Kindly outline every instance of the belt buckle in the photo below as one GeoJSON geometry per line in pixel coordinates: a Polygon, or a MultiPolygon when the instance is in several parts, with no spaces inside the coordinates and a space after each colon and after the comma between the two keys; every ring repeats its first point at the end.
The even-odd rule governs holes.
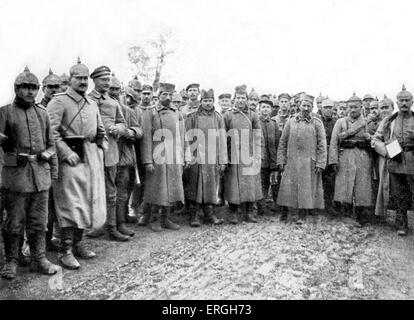
{"type": "Polygon", "coordinates": [[[27,157],[29,162],[35,162],[37,159],[37,155],[30,155],[27,157]]]}

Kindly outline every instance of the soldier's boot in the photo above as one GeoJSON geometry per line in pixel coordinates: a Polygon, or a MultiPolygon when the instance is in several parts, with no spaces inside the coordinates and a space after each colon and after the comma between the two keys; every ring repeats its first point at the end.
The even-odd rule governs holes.
{"type": "Polygon", "coordinates": [[[3,232],[4,246],[5,255],[6,261],[1,271],[1,275],[4,279],[11,280],[15,279],[17,272],[18,261],[19,251],[19,246],[20,236],[10,235],[3,232]]]}
{"type": "Polygon", "coordinates": [[[190,217],[190,226],[193,227],[199,227],[201,226],[200,217],[201,213],[202,215],[201,207],[198,205],[191,204],[189,205],[190,217]]]}
{"type": "Polygon", "coordinates": [[[151,217],[151,204],[145,203],[144,202],[142,203],[143,207],[143,211],[141,215],[139,216],[138,221],[138,225],[141,226],[146,226],[150,223],[151,217]]]}
{"type": "Polygon", "coordinates": [[[65,227],[67,228],[61,228],[61,255],[59,260],[63,267],[70,270],[75,270],[80,268],[80,264],[75,257],[74,258],[73,251],[74,228],[70,227],[65,227]]]}
{"type": "Polygon", "coordinates": [[[359,206],[357,207],[355,207],[355,212],[356,216],[357,226],[362,227],[366,224],[366,221],[364,217],[364,208],[359,206]]]}
{"type": "Polygon", "coordinates": [[[21,267],[26,267],[30,266],[31,260],[30,256],[29,255],[25,255],[23,251],[24,241],[25,243],[24,234],[19,237],[19,252],[18,265],[21,267]]]}
{"type": "Polygon", "coordinates": [[[32,259],[30,267],[30,271],[39,273],[47,275],[53,275],[62,269],[59,266],[52,263],[46,258],[46,237],[44,232],[35,232],[33,233],[28,233],[29,243],[32,259]]]}
{"type": "Polygon", "coordinates": [[[255,204],[254,202],[248,202],[244,205],[246,205],[246,221],[252,223],[256,223],[258,222],[256,216],[254,208],[255,204]]]}
{"type": "Polygon", "coordinates": [[[75,256],[80,258],[83,259],[91,259],[97,256],[96,255],[93,251],[92,251],[86,248],[86,247],[83,241],[82,243],[84,229],[74,228],[73,241],[73,252],[75,256]]]}
{"type": "Polygon", "coordinates": [[[295,222],[297,225],[301,225],[304,224],[306,217],[307,212],[306,211],[305,209],[298,209],[297,216],[295,220],[295,222]]]}
{"type": "Polygon", "coordinates": [[[280,217],[280,221],[285,222],[287,221],[288,217],[288,208],[285,206],[280,206],[281,215],[280,217]]]}
{"type": "Polygon", "coordinates": [[[397,230],[397,234],[400,236],[406,236],[408,233],[408,220],[407,211],[402,209],[398,209],[397,211],[396,222],[397,230]]]}
{"type": "Polygon", "coordinates": [[[161,211],[161,226],[166,229],[175,230],[181,229],[180,228],[180,226],[170,220],[171,208],[172,207],[163,207],[161,211]]]}
{"type": "Polygon", "coordinates": [[[229,206],[229,210],[228,219],[229,223],[234,224],[238,224],[239,220],[238,219],[238,214],[239,206],[237,205],[232,204],[230,205],[229,206]]]}
{"type": "Polygon", "coordinates": [[[125,203],[119,203],[116,208],[117,222],[117,230],[121,233],[130,237],[134,236],[135,232],[127,228],[126,223],[125,225],[126,219],[126,213],[127,207],[125,203]]]}
{"type": "Polygon", "coordinates": [[[117,218],[116,214],[117,214],[115,205],[107,208],[107,229],[109,236],[110,239],[116,241],[125,242],[130,240],[130,237],[123,234],[118,231],[117,226],[117,218]]]}
{"type": "Polygon", "coordinates": [[[223,219],[220,219],[216,217],[214,213],[214,209],[213,205],[205,205],[204,210],[204,223],[208,224],[219,225],[223,223],[223,219]]]}
{"type": "Polygon", "coordinates": [[[258,209],[257,210],[258,215],[264,215],[264,212],[266,207],[266,203],[264,199],[262,199],[258,201],[257,204],[258,209]]]}
{"type": "Polygon", "coordinates": [[[97,229],[95,229],[87,233],[86,236],[90,238],[98,238],[104,236],[106,234],[105,227],[105,226],[97,229]]]}
{"type": "Polygon", "coordinates": [[[161,232],[162,230],[160,212],[160,207],[155,205],[151,205],[151,220],[150,227],[152,231],[157,232],[161,232]]]}

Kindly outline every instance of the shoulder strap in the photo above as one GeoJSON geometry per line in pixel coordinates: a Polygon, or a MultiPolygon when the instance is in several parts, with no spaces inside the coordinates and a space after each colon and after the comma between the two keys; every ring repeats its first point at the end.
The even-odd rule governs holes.
{"type": "Polygon", "coordinates": [[[64,137],[71,126],[71,125],[73,122],[77,117],[80,113],[86,104],[86,98],[82,106],[81,107],[75,115],[71,120],[64,131],[62,132],[62,136],[64,137]]]}

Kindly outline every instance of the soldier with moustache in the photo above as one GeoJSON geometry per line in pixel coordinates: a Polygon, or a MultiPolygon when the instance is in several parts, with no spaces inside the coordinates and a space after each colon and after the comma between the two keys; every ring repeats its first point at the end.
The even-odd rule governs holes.
{"type": "Polygon", "coordinates": [[[98,105],[85,94],[88,88],[89,70],[78,58],[78,63],[70,68],[70,86],[65,92],[55,95],[48,105],[48,110],[55,140],[59,163],[59,173],[57,181],[53,184],[56,213],[60,229],[61,239],[61,254],[59,258],[63,266],[68,269],[77,269],[81,266],[75,257],[82,259],[92,259],[97,255],[85,247],[83,240],[84,231],[88,229],[98,229],[104,225],[106,216],[105,188],[103,152],[107,147],[107,140],[98,105]]]}
{"type": "MultiPolygon", "coordinates": [[[[108,95],[111,71],[107,66],[100,66],[93,71],[90,76],[94,82],[94,89],[87,95],[97,103],[106,132],[108,139],[108,149],[104,152],[105,174],[105,184],[107,209],[106,228],[111,239],[117,241],[128,241],[130,237],[120,232],[118,228],[121,224],[117,216],[116,206],[118,195],[117,197],[116,179],[119,160],[120,159],[118,141],[122,137],[128,138],[135,133],[128,129],[119,102],[108,95]]],[[[91,237],[96,237],[106,233],[102,230],[95,230],[87,235],[91,237]]]]}
{"type": "Polygon", "coordinates": [[[300,111],[295,117],[291,117],[285,125],[280,139],[277,157],[277,161],[279,169],[282,173],[282,177],[277,202],[280,206],[295,208],[299,209],[299,216],[295,223],[302,224],[313,209],[324,209],[323,189],[321,175],[326,165],[327,159],[326,136],[322,121],[315,115],[312,112],[314,97],[304,93],[300,96],[299,105],[300,111]]]}
{"type": "Polygon", "coordinates": [[[249,107],[252,111],[256,112],[257,108],[259,104],[259,100],[260,100],[259,96],[253,88],[252,87],[250,94],[249,92],[248,101],[249,107]]]}
{"type": "Polygon", "coordinates": [[[336,174],[335,182],[334,201],[340,202],[345,210],[345,214],[350,215],[353,207],[354,207],[358,222],[361,226],[369,222],[369,209],[373,204],[373,195],[371,179],[372,175],[371,144],[370,146],[371,136],[367,131],[366,120],[362,114],[362,101],[358,96],[354,95],[348,99],[349,115],[336,121],[332,134],[329,151],[329,163],[336,174]]]}
{"type": "Polygon", "coordinates": [[[181,113],[171,105],[172,94],[174,93],[175,85],[167,83],[161,83],[159,90],[159,101],[156,107],[144,112],[142,124],[143,128],[142,149],[142,162],[146,170],[146,185],[144,191],[144,202],[152,206],[150,224],[152,230],[159,233],[163,228],[177,230],[181,227],[171,220],[171,209],[178,202],[184,203],[184,192],[182,180],[183,167],[187,166],[189,160],[188,147],[185,137],[185,126],[183,117],[181,113]]]}
{"type": "Polygon", "coordinates": [[[400,236],[405,236],[409,233],[407,212],[412,206],[412,201],[414,193],[414,114],[411,110],[413,103],[413,95],[403,86],[402,91],[398,93],[397,98],[398,111],[382,120],[373,139],[377,146],[382,149],[382,155],[388,159],[387,165],[390,176],[390,195],[392,202],[394,202],[397,210],[396,221],[397,234],[400,236]],[[396,155],[391,155],[387,146],[392,143],[397,144],[402,150],[396,155]]]}

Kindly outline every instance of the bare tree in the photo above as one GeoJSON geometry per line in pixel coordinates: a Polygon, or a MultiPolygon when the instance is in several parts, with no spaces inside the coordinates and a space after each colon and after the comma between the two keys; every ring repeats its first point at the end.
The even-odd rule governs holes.
{"type": "Polygon", "coordinates": [[[153,81],[154,92],[158,90],[163,68],[164,68],[167,57],[175,52],[175,48],[172,48],[172,35],[170,31],[165,33],[161,33],[156,40],[147,41],[143,46],[134,46],[129,48],[128,55],[129,61],[136,66],[138,76],[148,82],[153,81]]]}

